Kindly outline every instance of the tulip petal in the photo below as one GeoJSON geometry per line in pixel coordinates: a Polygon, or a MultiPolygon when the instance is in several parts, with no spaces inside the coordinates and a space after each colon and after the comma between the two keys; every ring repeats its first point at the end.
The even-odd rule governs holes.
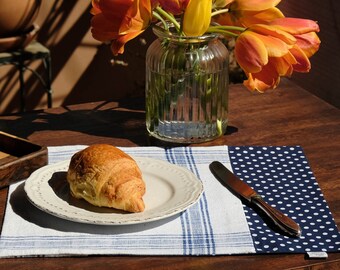
{"type": "Polygon", "coordinates": [[[98,14],[102,12],[100,9],[99,4],[99,0],[93,0],[91,1],[92,3],[92,7],[90,11],[91,14],[94,15],[98,14]]]}
{"type": "Polygon", "coordinates": [[[280,2],[282,0],[235,0],[232,5],[234,5],[236,6],[238,10],[248,10],[259,11],[271,8],[277,6],[280,2]]]}
{"type": "Polygon", "coordinates": [[[309,58],[317,52],[319,48],[321,42],[319,38],[315,32],[312,32],[308,33],[300,35],[296,35],[297,42],[296,45],[300,47],[306,55],[309,58]]]}
{"type": "Polygon", "coordinates": [[[287,54],[292,46],[290,46],[281,40],[275,37],[262,35],[252,32],[248,33],[251,35],[253,35],[260,39],[264,45],[268,53],[268,56],[271,57],[281,57],[287,54]]]}
{"type": "Polygon", "coordinates": [[[272,26],[276,27],[276,28],[291,34],[294,35],[304,34],[310,32],[318,32],[320,31],[319,26],[316,21],[306,19],[294,18],[279,18],[269,23],[272,26]]]}
{"type": "Polygon", "coordinates": [[[224,13],[217,16],[214,16],[212,19],[213,21],[220,25],[233,26],[243,26],[238,20],[236,16],[231,12],[226,12],[228,13],[224,13]]]}
{"type": "Polygon", "coordinates": [[[91,27],[92,25],[91,32],[92,34],[95,39],[103,42],[107,42],[117,37],[118,32],[117,25],[115,22],[109,20],[101,13],[98,14],[92,17],[91,22],[91,27]]]}
{"type": "Polygon", "coordinates": [[[232,2],[234,1],[232,0],[213,0],[212,5],[213,8],[221,8],[225,7],[232,2]]]}
{"type": "Polygon", "coordinates": [[[248,27],[254,24],[266,24],[276,19],[284,17],[283,13],[276,7],[272,7],[264,10],[239,10],[235,9],[235,10],[231,8],[230,11],[219,15],[219,16],[213,18],[214,21],[221,25],[237,26],[248,27]]]}
{"type": "Polygon", "coordinates": [[[92,0],[92,5],[96,12],[101,11],[92,17],[91,24],[91,28],[92,36],[96,39],[103,42],[111,42],[111,48],[114,55],[124,52],[124,47],[125,43],[134,38],[144,31],[148,27],[151,20],[151,0],[92,0]]]}
{"type": "Polygon", "coordinates": [[[248,79],[244,81],[244,85],[250,90],[252,91],[256,90],[260,92],[263,92],[269,89],[271,89],[276,88],[280,81],[280,77],[276,70],[274,65],[272,64],[268,64],[260,71],[262,72],[256,73],[248,74],[248,79]]]}
{"type": "Polygon", "coordinates": [[[184,13],[183,20],[183,29],[184,33],[188,36],[200,36],[204,34],[207,30],[209,26],[211,21],[211,17],[212,1],[210,0],[190,0],[190,1],[184,13]]]}
{"type": "Polygon", "coordinates": [[[293,72],[293,67],[292,65],[297,63],[295,58],[294,58],[290,52],[288,54],[283,57],[272,57],[270,60],[270,61],[275,68],[277,72],[280,76],[291,76],[293,72]]]}
{"type": "Polygon", "coordinates": [[[146,0],[135,0],[133,4],[131,6],[127,11],[121,24],[119,31],[120,34],[125,34],[131,32],[139,31],[147,28],[148,25],[151,19],[151,2],[146,0]]]}
{"type": "Polygon", "coordinates": [[[118,20],[118,17],[121,21],[123,19],[126,13],[133,3],[135,1],[131,0],[99,0],[98,3],[100,9],[108,20],[118,20]]]}
{"type": "Polygon", "coordinates": [[[293,64],[294,71],[306,73],[310,71],[311,67],[311,64],[308,58],[304,52],[298,46],[294,46],[290,51],[296,60],[297,62],[294,66],[293,64]]]}
{"type": "Polygon", "coordinates": [[[183,12],[187,6],[190,0],[160,0],[158,1],[160,5],[165,11],[169,12],[174,15],[179,15],[183,13],[183,12]]]}
{"type": "Polygon", "coordinates": [[[245,31],[237,38],[235,46],[235,56],[238,63],[245,72],[248,73],[258,72],[261,71],[262,67],[268,63],[268,54],[265,46],[259,38],[247,31],[245,31]]]}
{"type": "Polygon", "coordinates": [[[296,38],[292,35],[284,31],[279,29],[274,26],[267,25],[263,24],[257,24],[249,27],[249,31],[250,30],[263,35],[267,35],[275,37],[280,39],[286,43],[290,45],[294,45],[296,42],[296,38]]]}
{"type": "Polygon", "coordinates": [[[135,31],[137,32],[132,32],[128,34],[123,35],[112,41],[111,45],[111,49],[114,55],[123,54],[124,52],[124,45],[129,41],[133,39],[142,33],[144,31],[135,31]]]}
{"type": "Polygon", "coordinates": [[[271,8],[266,10],[258,11],[242,11],[238,12],[239,14],[239,21],[242,26],[247,27],[254,24],[262,24],[275,20],[275,19],[284,17],[283,13],[277,8],[271,8]]]}

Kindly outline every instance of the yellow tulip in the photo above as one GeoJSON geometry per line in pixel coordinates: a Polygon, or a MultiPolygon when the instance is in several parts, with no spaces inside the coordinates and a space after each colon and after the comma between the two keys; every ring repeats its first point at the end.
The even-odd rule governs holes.
{"type": "Polygon", "coordinates": [[[209,27],[211,19],[212,0],[190,0],[190,1],[184,13],[183,22],[183,32],[188,36],[201,36],[206,32],[209,27]]]}

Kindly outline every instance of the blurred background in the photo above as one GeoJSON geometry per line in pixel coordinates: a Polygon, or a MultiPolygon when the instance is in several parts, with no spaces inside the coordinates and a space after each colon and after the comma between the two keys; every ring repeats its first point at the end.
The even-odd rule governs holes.
{"type": "MultiPolygon", "coordinates": [[[[91,0],[70,1],[54,0],[42,0],[38,15],[34,21],[41,27],[36,39],[50,50],[52,62],[52,75],[53,107],[95,101],[144,96],[145,54],[148,47],[155,38],[150,30],[126,45],[125,54],[114,58],[108,45],[102,44],[93,39],[90,32],[90,16],[91,0]]],[[[319,22],[321,30],[319,36],[322,42],[319,52],[311,58],[312,70],[307,74],[295,74],[291,79],[312,93],[340,109],[340,77],[338,73],[340,69],[340,19],[338,15],[340,11],[340,1],[332,0],[323,1],[309,0],[284,0],[278,5],[286,16],[314,19],[319,22]]],[[[0,65],[0,114],[4,115],[20,111],[20,101],[18,72],[15,66],[9,65],[0,65]]],[[[47,100],[45,91],[41,84],[28,69],[25,73],[26,103],[26,111],[47,108],[47,100]]],[[[44,67],[40,60],[30,62],[30,68],[39,73],[43,72],[44,67]]]]}

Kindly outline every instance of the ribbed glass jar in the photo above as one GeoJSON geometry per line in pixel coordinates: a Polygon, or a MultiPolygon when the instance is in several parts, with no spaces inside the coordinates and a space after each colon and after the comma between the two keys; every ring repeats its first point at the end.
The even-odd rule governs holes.
{"type": "Polygon", "coordinates": [[[228,119],[228,101],[229,79],[228,75],[229,59],[229,51],[216,35],[206,35],[198,37],[185,37],[166,31],[158,25],[152,29],[158,38],[148,48],[146,56],[146,126],[149,133],[158,139],[178,143],[197,143],[211,140],[220,136],[225,133],[228,119]]]}

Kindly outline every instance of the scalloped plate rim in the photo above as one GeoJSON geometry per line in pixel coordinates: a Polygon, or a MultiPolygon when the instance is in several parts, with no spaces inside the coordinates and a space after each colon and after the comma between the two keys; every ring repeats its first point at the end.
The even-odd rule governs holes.
{"type": "Polygon", "coordinates": [[[149,210],[146,203],[146,210],[141,213],[99,213],[91,212],[92,214],[87,213],[88,211],[78,207],[77,214],[74,214],[75,206],[65,204],[62,199],[55,195],[53,189],[49,186],[48,181],[51,175],[56,172],[67,171],[69,160],[66,160],[52,164],[47,165],[33,172],[30,177],[26,180],[24,188],[30,202],[42,211],[66,220],[81,223],[100,225],[128,225],[144,223],[156,221],[171,217],[186,210],[195,204],[200,198],[204,191],[202,182],[190,171],[184,167],[170,163],[166,161],[145,157],[132,156],[139,165],[148,188],[148,180],[145,179],[145,175],[152,173],[172,186],[174,193],[170,199],[171,203],[167,202],[160,206],[161,210],[157,212],[157,209],[149,210]],[[171,173],[182,179],[180,182],[171,178],[171,173]],[[52,200],[46,196],[53,196],[54,203],[49,203],[45,200],[52,200]],[[163,166],[160,171],[159,166],[163,166]],[[37,194],[42,197],[41,199],[37,194]]]}

